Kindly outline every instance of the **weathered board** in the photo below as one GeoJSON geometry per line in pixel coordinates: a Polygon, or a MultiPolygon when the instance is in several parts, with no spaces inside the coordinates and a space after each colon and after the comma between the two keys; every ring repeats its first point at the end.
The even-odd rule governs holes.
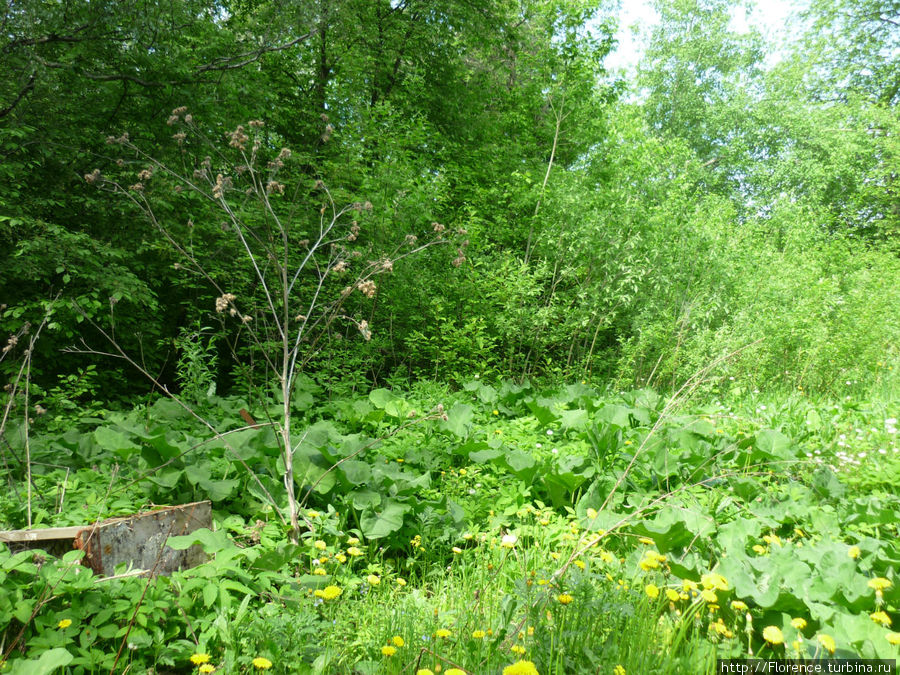
{"type": "Polygon", "coordinates": [[[86,551],[83,562],[97,574],[107,576],[115,574],[115,568],[124,563],[128,568],[144,570],[144,574],[167,575],[176,570],[195,566],[205,561],[206,557],[199,545],[177,551],[165,545],[167,537],[187,534],[201,528],[211,528],[211,506],[209,501],[160,508],[126,517],[112,518],[89,525],[68,527],[0,532],[0,542],[5,542],[13,549],[40,548],[57,555],[74,548],[86,551]]]}

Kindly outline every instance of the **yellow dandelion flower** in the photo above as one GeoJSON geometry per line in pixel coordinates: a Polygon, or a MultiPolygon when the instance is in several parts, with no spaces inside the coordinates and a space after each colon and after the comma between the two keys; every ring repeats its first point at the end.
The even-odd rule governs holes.
{"type": "Polygon", "coordinates": [[[463,552],[462,549],[456,546],[455,546],[451,549],[454,554],[460,554],[463,552]]]}
{"type": "Polygon", "coordinates": [[[891,620],[889,616],[883,611],[877,611],[871,614],[870,613],[870,618],[875,622],[887,627],[891,625],[891,620]]]}
{"type": "Polygon", "coordinates": [[[605,563],[611,563],[615,562],[616,558],[611,552],[605,550],[601,550],[600,555],[601,561],[605,563]]]}
{"type": "Polygon", "coordinates": [[[393,645],[397,647],[402,647],[406,644],[402,636],[396,635],[394,636],[393,636],[391,642],[392,640],[393,645]]]}
{"type": "Polygon", "coordinates": [[[539,675],[534,662],[521,660],[513,664],[505,667],[502,672],[502,675],[539,675]]]}
{"type": "Polygon", "coordinates": [[[349,537],[347,541],[347,545],[353,546],[359,544],[360,542],[359,538],[355,537],[349,537]]]}
{"type": "Polygon", "coordinates": [[[356,546],[352,546],[347,549],[347,554],[352,557],[359,557],[365,554],[356,546]]]}
{"type": "Polygon", "coordinates": [[[672,602],[677,602],[680,598],[680,594],[675,590],[670,588],[666,590],[666,597],[672,602]]]}
{"type": "Polygon", "coordinates": [[[272,668],[272,663],[269,659],[262,657],[256,657],[251,662],[254,668],[261,670],[266,670],[272,668]]]}
{"type": "Polygon", "coordinates": [[[802,630],[807,627],[807,622],[804,618],[798,617],[791,620],[791,625],[798,630],[802,630]]]}
{"type": "Polygon", "coordinates": [[[783,644],[784,638],[782,631],[777,626],[767,626],[763,631],[763,636],[766,641],[772,645],[776,645],[783,644]]]}
{"type": "Polygon", "coordinates": [[[585,570],[586,566],[584,562],[580,560],[575,560],[573,564],[581,570],[585,570]]]}
{"type": "Polygon", "coordinates": [[[717,596],[715,592],[709,589],[704,589],[700,594],[703,600],[708,603],[716,603],[718,600],[717,596]]]}
{"type": "Polygon", "coordinates": [[[767,552],[767,548],[761,545],[757,544],[752,547],[752,550],[758,554],[759,555],[765,555],[767,552]]]}
{"type": "Polygon", "coordinates": [[[319,576],[325,576],[327,575],[327,571],[323,568],[322,567],[318,567],[313,570],[313,574],[319,576]]]}
{"type": "Polygon", "coordinates": [[[888,579],[881,577],[877,577],[868,581],[868,586],[873,589],[877,591],[882,591],[887,589],[892,586],[892,582],[888,579]]]}
{"type": "Polygon", "coordinates": [[[481,630],[475,630],[472,634],[472,638],[475,639],[483,639],[486,635],[485,631],[481,630]]]}
{"type": "Polygon", "coordinates": [[[653,539],[646,537],[641,537],[637,540],[642,544],[647,545],[654,545],[655,543],[653,539]]]}
{"type": "Polygon", "coordinates": [[[833,654],[835,652],[836,646],[834,639],[830,636],[826,634],[820,634],[816,637],[818,641],[828,652],[833,654]]]}
{"type": "Polygon", "coordinates": [[[854,545],[849,548],[847,553],[850,558],[855,559],[859,558],[861,554],[861,551],[859,547],[854,545]]]}
{"type": "Polygon", "coordinates": [[[371,574],[367,576],[367,582],[372,586],[376,586],[380,584],[381,580],[376,574],[371,574]]]}
{"type": "Polygon", "coordinates": [[[701,577],[701,583],[705,589],[725,591],[729,590],[728,583],[726,579],[721,574],[715,573],[709,573],[701,577]]]}
{"type": "Polygon", "coordinates": [[[347,561],[347,557],[343,554],[339,554],[336,556],[336,560],[341,564],[345,563],[347,561]]]}
{"type": "Polygon", "coordinates": [[[72,620],[67,618],[68,619],[63,619],[59,621],[57,625],[59,629],[65,629],[72,625],[72,620]]]}
{"type": "Polygon", "coordinates": [[[570,595],[566,593],[558,595],[557,599],[560,604],[567,605],[573,602],[574,598],[570,595]]]}
{"type": "Polygon", "coordinates": [[[698,590],[698,586],[697,583],[691,580],[685,579],[682,584],[682,587],[684,591],[690,592],[698,590]]]}
{"type": "Polygon", "coordinates": [[[779,536],[774,534],[769,534],[764,536],[763,537],[763,541],[770,545],[776,545],[781,546],[782,542],[779,536]]]}
{"type": "Polygon", "coordinates": [[[613,675],[627,675],[624,667],[620,665],[616,665],[613,671],[613,675]]]}
{"type": "Polygon", "coordinates": [[[405,579],[397,577],[396,581],[397,585],[401,586],[402,587],[406,585],[407,583],[405,579]]]}
{"type": "Polygon", "coordinates": [[[545,518],[539,520],[540,525],[547,527],[550,523],[550,520],[545,518]]]}
{"type": "Polygon", "coordinates": [[[736,611],[744,612],[749,608],[744,602],[739,600],[731,601],[731,608],[736,611]]]}
{"type": "Polygon", "coordinates": [[[458,474],[461,476],[466,476],[468,472],[467,471],[466,469],[462,468],[460,470],[459,468],[458,474]]]}
{"type": "Polygon", "coordinates": [[[425,668],[423,669],[419,669],[416,671],[416,675],[435,675],[435,674],[431,669],[425,668]]]}
{"type": "Polygon", "coordinates": [[[510,648],[513,653],[514,653],[520,656],[525,654],[526,650],[524,646],[518,645],[514,645],[510,648]]]}
{"type": "MultiPolygon", "coordinates": [[[[464,671],[458,668],[449,668],[445,673],[445,675],[467,675],[464,671]]],[[[439,670],[440,666],[435,667],[439,670]]]]}
{"type": "Polygon", "coordinates": [[[658,598],[660,593],[660,589],[654,584],[647,584],[644,589],[645,593],[649,598],[654,599],[658,598]]]}
{"type": "Polygon", "coordinates": [[[337,598],[342,594],[342,590],[339,586],[331,585],[322,590],[322,597],[326,600],[332,600],[337,598]]]}
{"type": "Polygon", "coordinates": [[[396,654],[397,649],[393,645],[381,646],[381,652],[383,656],[390,657],[396,654]]]}
{"type": "Polygon", "coordinates": [[[211,658],[209,654],[205,653],[194,653],[190,658],[191,663],[195,665],[200,665],[208,662],[211,658]]]}
{"type": "Polygon", "coordinates": [[[317,540],[314,544],[314,547],[318,550],[324,551],[327,547],[327,545],[325,541],[321,540],[317,540]]]}
{"type": "Polygon", "coordinates": [[[313,510],[311,510],[307,512],[307,516],[311,519],[315,519],[320,517],[321,514],[317,511],[313,510]]]}
{"type": "Polygon", "coordinates": [[[888,642],[892,645],[900,645],[900,633],[894,632],[890,632],[885,635],[888,642]]]}
{"type": "Polygon", "coordinates": [[[435,631],[434,636],[438,638],[449,638],[453,632],[448,629],[442,628],[435,631]]]}
{"type": "Polygon", "coordinates": [[[208,675],[215,672],[216,668],[211,664],[207,663],[199,666],[198,672],[204,675],[208,675]]]}
{"type": "Polygon", "coordinates": [[[651,569],[655,569],[659,567],[659,562],[654,558],[644,557],[639,563],[640,568],[645,571],[650,571],[651,569]]]}

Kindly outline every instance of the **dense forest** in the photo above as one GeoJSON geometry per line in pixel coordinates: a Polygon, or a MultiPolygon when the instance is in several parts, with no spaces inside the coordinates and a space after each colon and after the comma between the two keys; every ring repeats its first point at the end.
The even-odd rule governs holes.
{"type": "Polygon", "coordinates": [[[210,561],[166,576],[130,564],[107,576],[80,564],[85,553],[0,546],[0,664],[14,673],[542,673],[715,673],[716,657],[898,658],[900,615],[897,418],[900,414],[900,7],[895,0],[804,0],[779,27],[751,0],[657,0],[648,4],[634,67],[609,67],[623,34],[618,3],[592,0],[8,0],[0,18],[0,472],[0,529],[74,526],[163,506],[210,500],[212,524],[170,539],[170,551],[200,546],[210,561]]]}

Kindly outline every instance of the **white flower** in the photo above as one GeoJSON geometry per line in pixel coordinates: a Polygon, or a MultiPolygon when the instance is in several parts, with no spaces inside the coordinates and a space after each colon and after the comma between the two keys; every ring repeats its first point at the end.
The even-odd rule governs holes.
{"type": "Polygon", "coordinates": [[[513,548],[517,542],[517,536],[513,534],[507,534],[502,537],[501,544],[504,548],[513,548]]]}

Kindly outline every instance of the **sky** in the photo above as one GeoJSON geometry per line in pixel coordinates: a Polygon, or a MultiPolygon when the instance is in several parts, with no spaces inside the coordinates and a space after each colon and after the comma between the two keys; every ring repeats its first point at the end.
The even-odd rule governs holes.
{"type": "MultiPolygon", "coordinates": [[[[648,0],[622,0],[622,7],[619,14],[618,48],[606,58],[605,65],[609,70],[620,69],[629,70],[635,67],[642,52],[641,42],[636,33],[640,28],[646,31],[658,21],[658,16],[652,8],[652,2],[648,0]]],[[[749,18],[742,9],[735,9],[732,26],[734,30],[741,32],[753,25],[763,30],[765,34],[776,34],[784,29],[785,23],[793,7],[793,3],[788,0],[756,0],[756,8],[749,18]]],[[[768,60],[777,61],[777,53],[768,60]]]]}

